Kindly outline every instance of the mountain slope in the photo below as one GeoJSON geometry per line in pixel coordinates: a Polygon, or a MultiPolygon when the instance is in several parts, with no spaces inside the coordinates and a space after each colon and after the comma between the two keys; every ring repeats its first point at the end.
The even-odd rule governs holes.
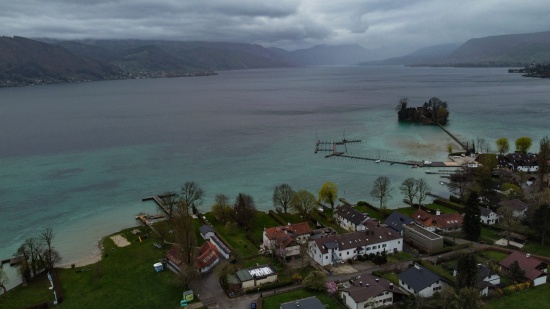
{"type": "Polygon", "coordinates": [[[298,66],[323,65],[349,65],[367,61],[373,58],[373,56],[371,51],[359,45],[353,44],[347,45],[339,45],[335,46],[321,45],[314,46],[310,48],[291,51],[287,51],[282,49],[272,48],[270,50],[277,54],[288,62],[298,66]]]}
{"type": "Polygon", "coordinates": [[[73,81],[109,79],[114,78],[120,75],[122,71],[115,66],[102,61],[76,55],[61,47],[20,37],[0,37],[0,86],[18,86],[39,83],[53,83],[73,81]]]}
{"type": "Polygon", "coordinates": [[[438,45],[435,45],[423,48],[404,56],[391,58],[379,61],[372,61],[365,63],[361,63],[364,65],[412,65],[420,63],[426,63],[436,61],[445,57],[449,55],[461,45],[459,44],[442,44],[438,45]]]}
{"type": "Polygon", "coordinates": [[[442,65],[505,66],[518,65],[523,66],[534,61],[547,63],[550,59],[550,31],[546,32],[504,35],[472,39],[462,45],[449,55],[441,60],[432,62],[431,64],[442,65]]]}

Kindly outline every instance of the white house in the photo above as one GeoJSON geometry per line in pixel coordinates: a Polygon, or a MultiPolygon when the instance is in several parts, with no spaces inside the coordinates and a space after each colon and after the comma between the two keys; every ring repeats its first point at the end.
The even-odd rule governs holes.
{"type": "Polygon", "coordinates": [[[365,274],[357,277],[351,281],[351,286],[342,290],[340,293],[342,299],[348,308],[353,309],[368,309],[386,306],[390,306],[396,302],[399,302],[406,294],[397,287],[394,287],[393,283],[385,279],[376,277],[370,274],[365,274]]]}
{"type": "Polygon", "coordinates": [[[388,253],[401,252],[403,249],[403,240],[400,234],[388,228],[382,227],[376,220],[369,220],[365,222],[366,230],[337,235],[331,235],[315,239],[310,243],[310,247],[308,253],[316,262],[322,266],[334,264],[350,259],[354,259],[359,255],[372,253],[376,254],[384,252],[388,253]]]}
{"type": "Polygon", "coordinates": [[[490,209],[491,208],[485,207],[479,207],[480,209],[480,221],[485,224],[492,225],[498,223],[499,215],[490,209]]]}
{"type": "Polygon", "coordinates": [[[367,228],[362,224],[369,219],[368,215],[360,212],[351,206],[344,204],[345,205],[338,206],[334,212],[333,217],[336,222],[343,228],[348,231],[359,231],[364,230],[367,228]]]}
{"type": "Polygon", "coordinates": [[[429,270],[415,263],[414,266],[398,274],[399,282],[400,286],[410,293],[424,297],[431,297],[434,293],[439,292],[444,288],[451,286],[446,280],[429,270]]]}
{"type": "MultiPolygon", "coordinates": [[[[482,264],[478,264],[477,266],[476,287],[479,291],[481,297],[485,297],[488,296],[489,289],[495,289],[496,285],[500,284],[500,276],[489,267],[482,264]]],[[[453,276],[457,277],[457,271],[456,268],[453,272],[453,276]]]]}

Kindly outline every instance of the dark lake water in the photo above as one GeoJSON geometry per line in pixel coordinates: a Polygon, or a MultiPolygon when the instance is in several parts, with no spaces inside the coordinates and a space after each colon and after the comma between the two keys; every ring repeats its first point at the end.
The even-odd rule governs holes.
{"type": "Polygon", "coordinates": [[[134,224],[133,216],[141,211],[156,213],[153,204],[141,202],[141,198],[179,188],[185,181],[196,181],[206,190],[206,198],[201,209],[209,210],[216,194],[223,193],[233,197],[242,192],[253,196],[259,209],[272,208],[271,196],[275,185],[287,182],[295,189],[306,189],[316,194],[325,180],[338,184],[339,195],[351,201],[365,200],[376,204],[369,194],[375,177],[388,175],[396,188],[388,207],[402,207],[398,186],[406,177],[426,177],[435,193],[446,194],[437,177],[427,177],[422,170],[393,165],[341,159],[325,159],[323,155],[314,153],[316,139],[337,140],[343,137],[363,139],[363,144],[347,145],[349,153],[396,159],[446,161],[447,144],[454,144],[439,128],[397,123],[394,109],[401,97],[408,97],[411,105],[420,105],[434,95],[448,102],[451,114],[448,129],[465,141],[484,137],[493,148],[495,138],[507,137],[512,141],[524,135],[534,138],[533,151],[538,151],[538,140],[549,133],[550,89],[548,80],[525,78],[502,69],[412,68],[401,67],[361,67],[349,66],[219,72],[218,76],[187,78],[115,81],[0,89],[0,221],[0,258],[9,258],[24,240],[46,227],[53,227],[57,234],[55,244],[67,262],[93,254],[98,240],[103,236],[134,224]]]}

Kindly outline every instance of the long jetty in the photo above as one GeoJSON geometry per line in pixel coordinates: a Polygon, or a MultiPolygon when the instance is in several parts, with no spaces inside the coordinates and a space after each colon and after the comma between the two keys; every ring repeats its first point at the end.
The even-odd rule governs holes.
{"type": "Polygon", "coordinates": [[[469,149],[467,149],[466,145],[450,132],[442,126],[442,125],[438,123],[437,125],[445,132],[454,140],[465,150],[467,151],[469,149]]]}
{"type": "Polygon", "coordinates": [[[147,201],[152,200],[169,216],[167,217],[173,218],[173,216],[169,211],[164,204],[164,203],[162,200],[162,198],[168,196],[172,196],[170,195],[155,195],[157,196],[147,197],[142,199],[142,201],[147,201]]]}

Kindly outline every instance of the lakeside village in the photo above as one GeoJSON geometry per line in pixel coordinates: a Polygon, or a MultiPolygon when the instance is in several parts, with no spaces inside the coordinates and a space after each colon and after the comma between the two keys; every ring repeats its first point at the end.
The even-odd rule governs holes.
{"type": "MultiPolygon", "coordinates": [[[[351,202],[338,195],[339,189],[333,182],[324,182],[317,195],[305,190],[294,190],[289,184],[279,184],[273,190],[273,208],[267,212],[257,211],[252,195],[241,193],[232,202],[230,197],[219,193],[209,212],[201,213],[204,191],[196,182],[186,182],[179,192],[169,192],[143,200],[153,200],[163,213],[159,215],[139,214],[136,218],[140,225],[103,238],[101,260],[94,264],[58,267],[61,258],[52,246],[54,233],[50,228],[32,240],[26,240],[16,254],[25,284],[0,295],[1,308],[46,308],[57,304],[71,308],[117,308],[124,307],[147,308],[279,308],[283,309],[366,308],[503,308],[516,304],[526,308],[539,308],[550,301],[550,287],[547,283],[550,248],[545,239],[550,229],[550,190],[549,186],[550,142],[547,136],[541,140],[539,153],[528,153],[533,143],[529,137],[520,137],[515,142],[516,152],[510,153],[508,138],[495,140],[496,153],[489,152],[490,144],[482,139],[473,140],[464,151],[448,152],[455,171],[442,174],[452,195],[449,199],[432,195],[430,187],[424,179],[409,178],[394,186],[386,176],[378,177],[368,195],[378,202],[376,206],[364,201],[351,202]],[[385,207],[387,199],[398,194],[403,196],[403,207],[393,210],[385,207]]],[[[405,99],[401,101],[400,116],[428,124],[427,114],[447,118],[446,103],[433,98],[421,108],[407,108],[405,99]]],[[[424,161],[420,167],[432,167],[434,163],[424,161]]]]}

